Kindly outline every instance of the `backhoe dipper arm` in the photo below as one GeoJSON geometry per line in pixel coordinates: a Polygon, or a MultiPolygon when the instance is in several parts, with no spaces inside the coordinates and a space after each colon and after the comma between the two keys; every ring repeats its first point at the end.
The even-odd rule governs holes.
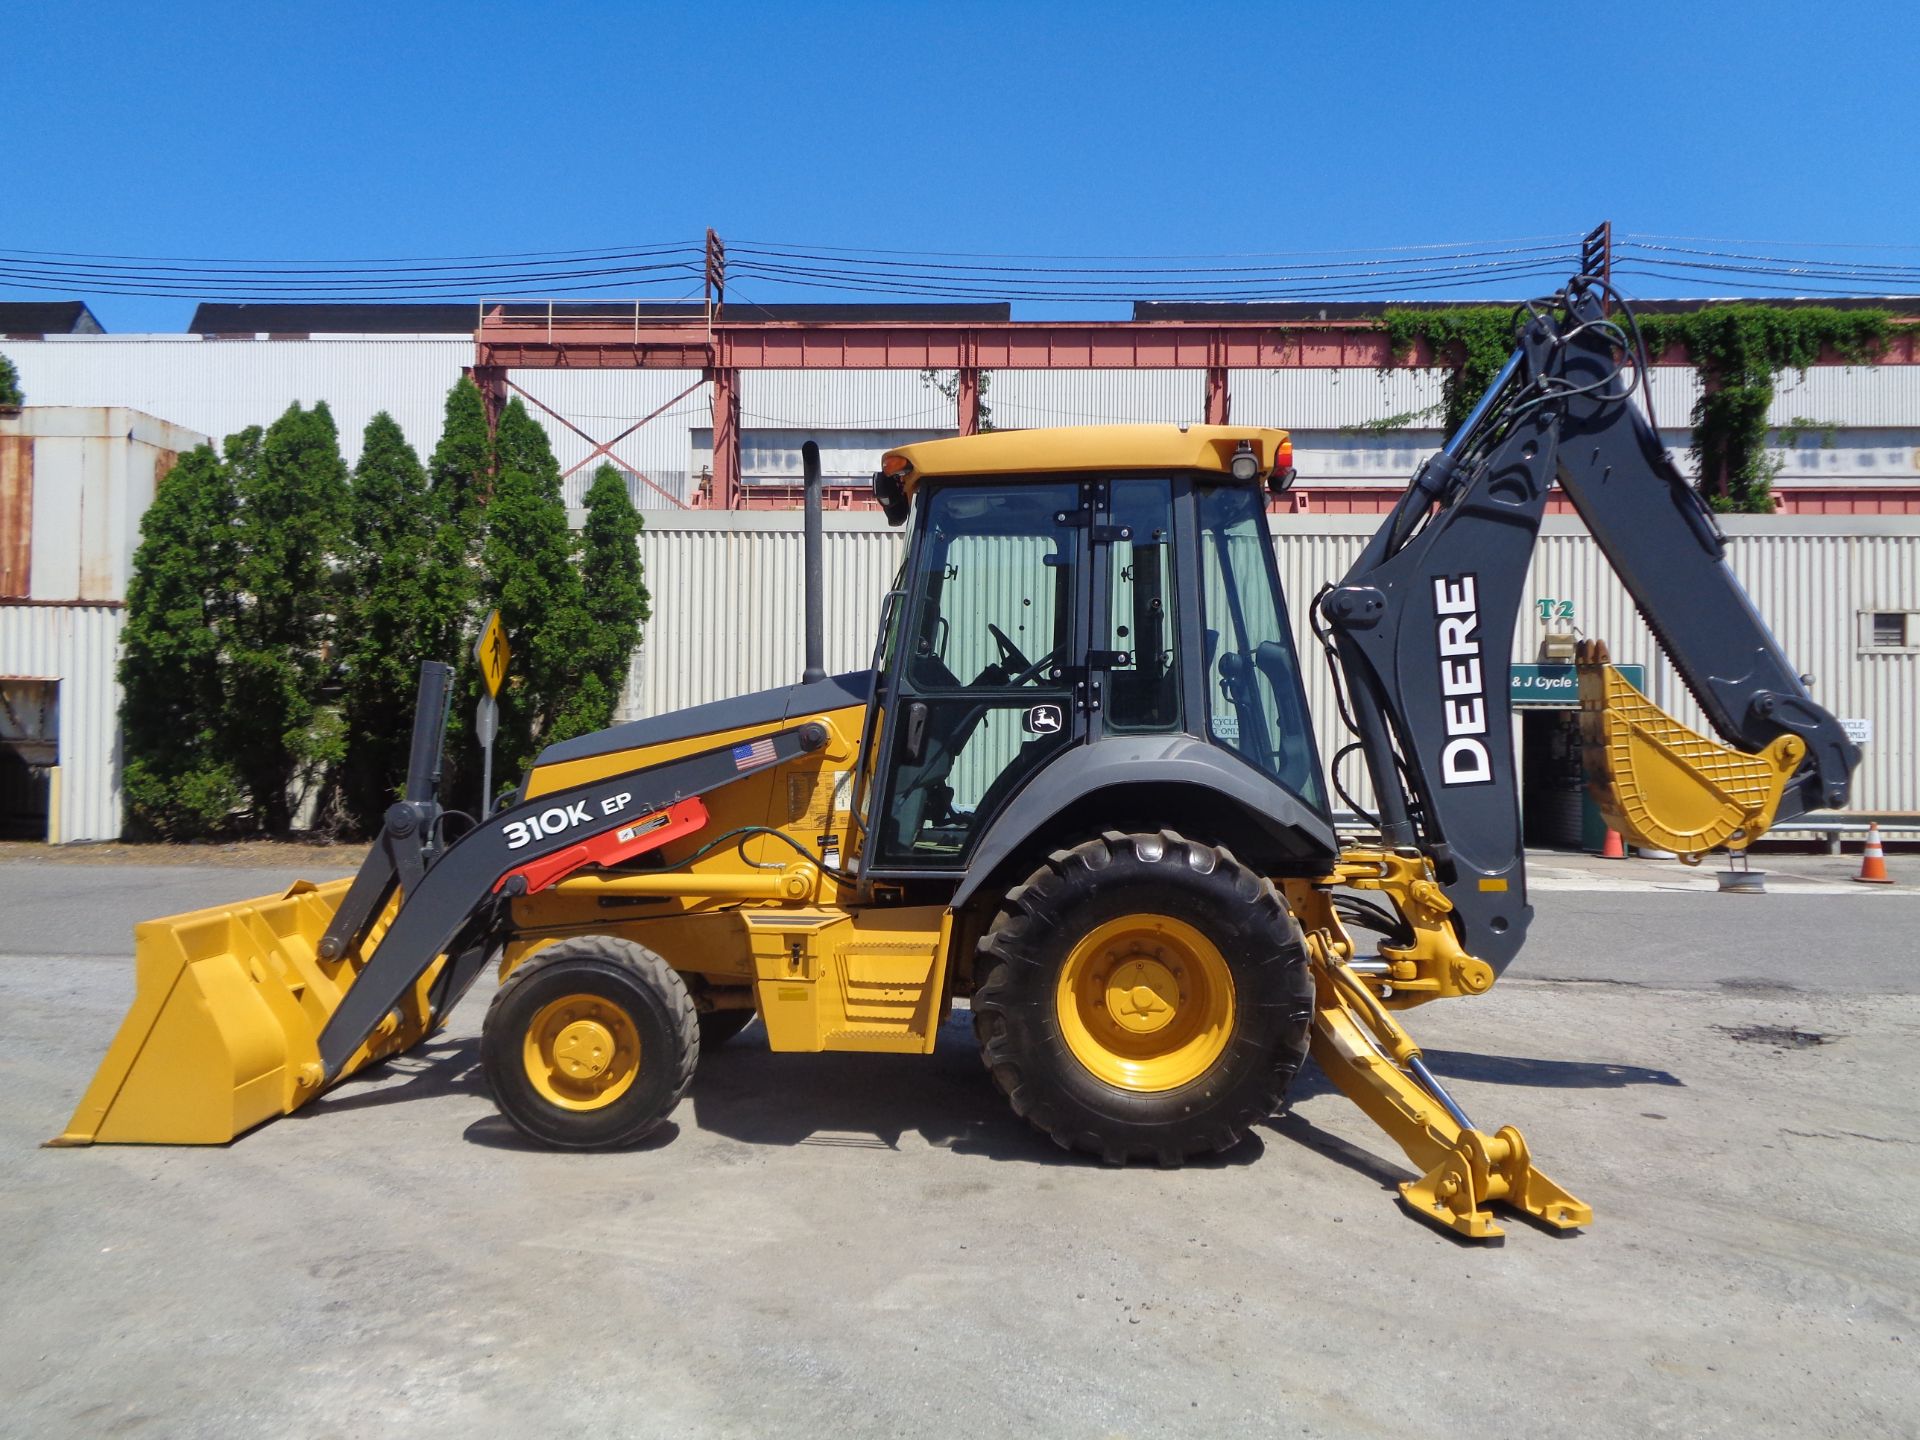
{"type": "Polygon", "coordinates": [[[1779,815],[1844,804],[1858,753],[1832,715],[1815,703],[1725,560],[1724,537],[1629,396],[1645,368],[1622,363],[1631,338],[1603,315],[1599,282],[1576,279],[1556,307],[1537,307],[1520,331],[1517,350],[1466,424],[1425,467],[1342,581],[1320,597],[1378,803],[1383,844],[1426,852],[1453,906],[1463,946],[1500,972],[1518,951],[1528,924],[1518,788],[1511,733],[1508,667],[1521,593],[1551,483],[1557,478],[1718,734],[1748,754],[1789,733],[1804,741],[1808,753],[1781,800],[1779,815]]]}

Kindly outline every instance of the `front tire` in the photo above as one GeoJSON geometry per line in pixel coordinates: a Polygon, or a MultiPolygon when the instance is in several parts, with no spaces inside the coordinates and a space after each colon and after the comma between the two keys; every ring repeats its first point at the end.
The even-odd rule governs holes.
{"type": "Polygon", "coordinates": [[[636,943],[608,936],[585,936],[562,941],[527,961],[503,983],[489,1008],[482,1031],[481,1060],[498,1109],[522,1132],[545,1145],[566,1149],[601,1149],[633,1144],[659,1126],[688,1092],[700,1048],[696,1011],[684,981],[663,959],[636,943]]]}
{"type": "Polygon", "coordinates": [[[1106,835],[1055,855],[1012,893],[980,944],[981,977],[971,1004],[983,1060],[1016,1111],[1060,1144],[1119,1164],[1138,1157],[1175,1167],[1191,1154],[1228,1149],[1276,1111],[1307,1052],[1313,992],[1305,941],[1275,887],[1224,850],[1164,832],[1106,835]]]}

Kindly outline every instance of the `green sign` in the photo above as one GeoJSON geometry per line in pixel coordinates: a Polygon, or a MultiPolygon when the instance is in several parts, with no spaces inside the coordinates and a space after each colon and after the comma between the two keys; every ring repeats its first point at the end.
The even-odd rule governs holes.
{"type": "MultiPolygon", "coordinates": [[[[1510,699],[1513,707],[1575,709],[1579,706],[1577,671],[1573,664],[1517,664],[1510,666],[1510,699]]],[[[1645,667],[1637,664],[1623,664],[1616,667],[1630,684],[1645,693],[1645,667]]]]}

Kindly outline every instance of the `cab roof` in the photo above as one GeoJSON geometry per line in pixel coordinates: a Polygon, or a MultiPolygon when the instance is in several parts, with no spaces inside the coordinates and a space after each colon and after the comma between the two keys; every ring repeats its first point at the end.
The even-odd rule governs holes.
{"type": "Polygon", "coordinates": [[[1290,435],[1286,430],[1239,425],[1161,425],[1140,424],[1016,430],[924,441],[890,450],[882,459],[882,473],[899,476],[908,496],[923,479],[965,476],[1001,478],[1093,471],[1202,471],[1230,475],[1232,459],[1244,441],[1257,459],[1261,478],[1292,464],[1290,435]]]}

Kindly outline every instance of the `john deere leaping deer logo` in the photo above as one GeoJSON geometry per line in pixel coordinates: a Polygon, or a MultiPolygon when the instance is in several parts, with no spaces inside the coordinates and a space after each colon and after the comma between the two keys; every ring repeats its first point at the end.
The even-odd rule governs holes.
{"type": "Polygon", "coordinates": [[[1028,710],[1024,718],[1024,728],[1029,733],[1037,735],[1055,734],[1062,729],[1062,713],[1059,705],[1049,704],[1033,706],[1028,710]]]}

